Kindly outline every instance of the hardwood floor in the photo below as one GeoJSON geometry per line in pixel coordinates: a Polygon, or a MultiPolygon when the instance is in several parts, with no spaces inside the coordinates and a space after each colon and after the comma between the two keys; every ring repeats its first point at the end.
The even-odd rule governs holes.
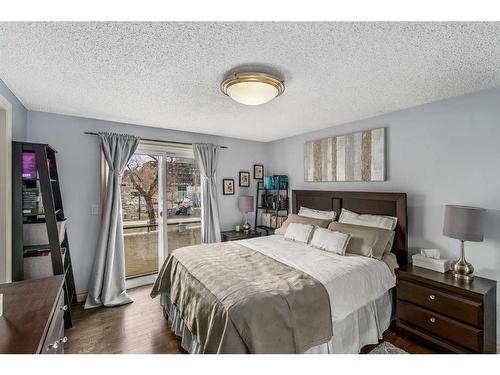
{"type": "MultiPolygon", "coordinates": [[[[128,290],[135,302],[131,304],[114,308],[99,308],[84,310],[81,304],[72,307],[73,327],[65,332],[69,340],[65,346],[65,352],[69,354],[109,354],[113,353],[146,354],[176,354],[185,353],[180,344],[180,339],[173,334],[159,304],[159,298],[151,299],[149,295],[151,286],[144,286],[128,290]]],[[[432,353],[432,351],[410,340],[399,337],[394,331],[390,330],[384,334],[384,340],[410,353],[432,353]]],[[[364,346],[361,352],[366,354],[377,345],[364,346]]]]}
{"type": "Polygon", "coordinates": [[[81,304],[72,306],[73,327],[65,332],[68,340],[65,346],[65,353],[72,354],[92,354],[125,353],[135,354],[144,353],[171,353],[175,354],[184,353],[180,345],[180,340],[171,332],[168,321],[164,318],[158,297],[152,300],[149,295],[151,286],[144,286],[129,290],[129,295],[136,301],[131,304],[113,308],[99,308],[84,310],[81,304]]]}

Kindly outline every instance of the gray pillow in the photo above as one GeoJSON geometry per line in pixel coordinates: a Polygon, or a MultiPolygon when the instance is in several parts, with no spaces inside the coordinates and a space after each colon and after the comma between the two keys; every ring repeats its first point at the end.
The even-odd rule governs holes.
{"type": "Polygon", "coordinates": [[[346,253],[356,254],[381,260],[386,251],[391,249],[394,238],[394,231],[386,229],[349,224],[345,224],[336,222],[332,222],[329,226],[328,229],[346,234],[350,234],[351,236],[347,246],[346,253]]]}

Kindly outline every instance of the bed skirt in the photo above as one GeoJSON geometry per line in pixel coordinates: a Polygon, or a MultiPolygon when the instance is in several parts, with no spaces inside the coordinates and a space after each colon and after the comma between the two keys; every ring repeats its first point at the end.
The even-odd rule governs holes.
{"type": "MultiPolygon", "coordinates": [[[[388,329],[392,318],[392,289],[379,298],[369,303],[351,314],[342,320],[333,322],[333,337],[329,342],[314,347],[308,350],[305,354],[357,354],[363,346],[371,344],[377,344],[382,337],[384,332],[388,329]]],[[[169,322],[172,330],[177,336],[181,338],[181,345],[183,349],[192,354],[203,354],[203,349],[184,322],[179,311],[174,304],[172,304],[168,294],[162,292],[160,302],[163,308],[164,316],[169,322]]]]}

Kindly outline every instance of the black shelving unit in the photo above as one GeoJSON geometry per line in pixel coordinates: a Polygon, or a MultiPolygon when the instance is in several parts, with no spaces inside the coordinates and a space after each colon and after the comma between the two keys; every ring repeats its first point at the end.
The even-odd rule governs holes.
{"type": "Polygon", "coordinates": [[[65,303],[68,307],[65,311],[65,327],[69,329],[72,325],[70,306],[77,301],[67,232],[64,228],[64,236],[61,242],[57,222],[65,219],[56,161],[56,152],[51,146],[44,144],[21,142],[13,142],[12,149],[12,189],[13,194],[12,217],[12,281],[20,281],[25,279],[24,264],[24,258],[38,252],[50,252],[53,275],[65,275],[64,291],[65,303]],[[26,225],[46,224],[48,243],[31,246],[25,245],[23,232],[26,225]],[[27,209],[23,205],[23,194],[27,191],[37,192],[41,197],[41,203],[37,209],[27,209]],[[23,175],[23,153],[34,155],[36,170],[35,176],[23,175]]]}
{"type": "MultiPolygon", "coordinates": [[[[266,189],[263,181],[259,181],[257,185],[256,199],[255,218],[255,222],[254,229],[262,231],[267,235],[274,233],[276,227],[271,227],[263,225],[257,225],[258,219],[261,215],[262,211],[269,213],[272,213],[277,216],[288,216],[290,203],[289,201],[288,186],[288,182],[284,188],[281,188],[279,179],[278,182],[278,189],[266,189]],[[276,203],[276,207],[268,207],[267,205],[268,197],[273,196],[277,197],[276,203]],[[280,207],[279,202],[280,197],[283,192],[285,197],[286,202],[284,207],[280,207]],[[264,201],[261,195],[262,191],[264,194],[264,201]]],[[[278,178],[284,177],[283,175],[279,175],[278,178]]]]}

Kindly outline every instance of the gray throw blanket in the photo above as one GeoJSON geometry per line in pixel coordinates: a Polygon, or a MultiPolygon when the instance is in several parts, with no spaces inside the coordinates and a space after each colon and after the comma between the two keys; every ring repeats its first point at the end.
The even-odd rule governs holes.
{"type": "Polygon", "coordinates": [[[332,336],[332,327],[329,297],[324,286],[309,275],[235,242],[219,243],[186,247],[175,250],[163,265],[151,293],[152,298],[161,293],[167,293],[172,302],[176,306],[189,330],[194,334],[206,353],[303,353],[312,347],[329,341],[332,336]]]}

